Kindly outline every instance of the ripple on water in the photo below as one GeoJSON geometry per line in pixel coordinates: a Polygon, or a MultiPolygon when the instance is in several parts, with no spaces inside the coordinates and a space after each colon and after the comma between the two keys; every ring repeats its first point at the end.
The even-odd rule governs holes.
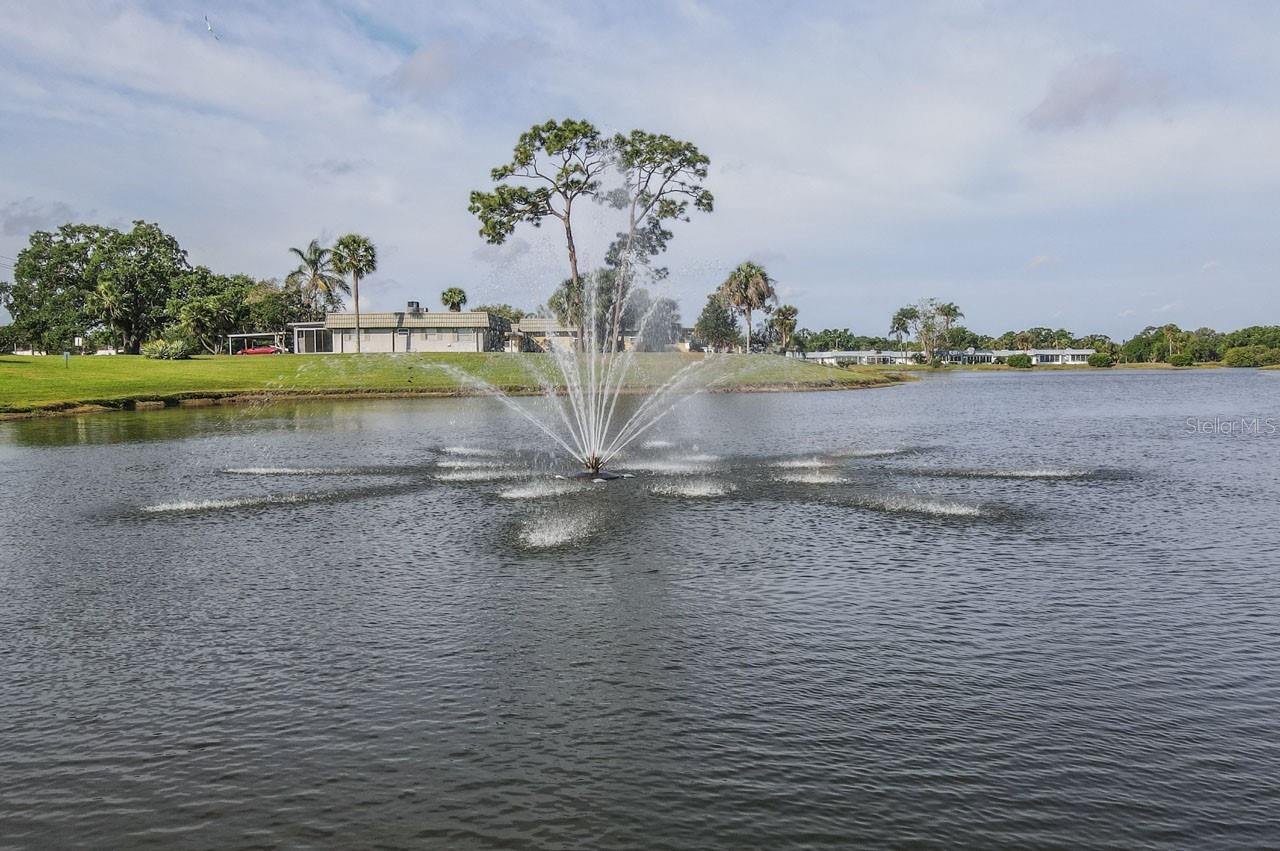
{"type": "Polygon", "coordinates": [[[618,465],[617,469],[641,471],[658,475],[684,475],[711,472],[714,468],[713,460],[719,460],[714,456],[703,455],[686,458],[658,459],[648,460],[638,459],[629,461],[624,464],[618,465]]]}
{"type": "Polygon", "coordinates": [[[919,450],[908,448],[892,448],[888,449],[879,449],[847,450],[836,453],[838,457],[855,459],[864,458],[876,458],[897,456],[911,454],[919,450]]]}
{"type": "Polygon", "coordinates": [[[289,495],[193,500],[180,500],[144,506],[140,510],[148,514],[185,513],[201,512],[280,505],[296,504],[317,501],[327,498],[330,494],[293,494],[289,495]]]}
{"type": "Polygon", "coordinates": [[[503,466],[501,462],[487,458],[469,457],[452,457],[439,460],[436,465],[441,468],[454,469],[468,469],[495,468],[503,466]]]}
{"type": "Polygon", "coordinates": [[[243,467],[241,468],[229,468],[222,471],[224,474],[250,476],[318,476],[356,474],[362,471],[356,468],[345,467],[336,467],[324,468],[318,467],[310,468],[300,467],[296,468],[286,467],[243,467]]]}
{"type": "Polygon", "coordinates": [[[1068,468],[1046,468],[980,469],[920,469],[911,471],[914,475],[956,478],[1001,479],[1061,480],[1093,478],[1096,474],[1095,470],[1068,468]]]}
{"type": "Polygon", "coordinates": [[[776,481],[799,484],[818,485],[846,484],[849,480],[845,477],[832,472],[820,471],[812,471],[810,472],[803,472],[785,473],[775,476],[776,481]]]}
{"type": "Polygon", "coordinates": [[[498,496],[503,499],[520,500],[534,499],[578,493],[586,490],[585,486],[577,481],[535,481],[528,484],[510,487],[499,491],[498,496]]]}
{"type": "Polygon", "coordinates": [[[979,505],[951,500],[943,500],[904,494],[893,494],[863,497],[855,502],[861,507],[890,513],[916,514],[947,517],[980,517],[985,513],[979,505]]]}
{"type": "Polygon", "coordinates": [[[653,486],[650,490],[656,495],[689,498],[712,498],[726,495],[736,490],[736,486],[730,483],[707,480],[691,480],[665,483],[653,486]]]}
{"type": "Polygon", "coordinates": [[[503,454],[498,450],[485,448],[458,446],[442,447],[441,452],[448,455],[465,456],[497,457],[503,454]]]}
{"type": "Polygon", "coordinates": [[[522,522],[517,539],[522,546],[529,549],[543,549],[564,546],[585,540],[590,534],[592,525],[589,517],[584,514],[571,514],[533,517],[522,522]]]}
{"type": "Polygon", "coordinates": [[[524,478],[532,475],[527,471],[509,468],[496,468],[479,468],[451,470],[450,472],[441,473],[436,476],[437,481],[456,483],[492,481],[506,479],[524,478]]]}
{"type": "Polygon", "coordinates": [[[782,469],[818,469],[829,466],[832,466],[831,462],[815,457],[808,458],[786,459],[773,462],[771,466],[782,469]]]}

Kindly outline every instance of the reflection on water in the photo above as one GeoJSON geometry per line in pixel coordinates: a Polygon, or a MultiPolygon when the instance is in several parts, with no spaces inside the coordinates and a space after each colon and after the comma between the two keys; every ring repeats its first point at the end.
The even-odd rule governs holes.
{"type": "Polygon", "coordinates": [[[1280,416],[1280,383],[1249,373],[950,375],[874,392],[698,397],[620,462],[636,478],[600,484],[554,476],[573,471],[507,410],[488,399],[315,402],[110,414],[0,424],[6,498],[0,504],[0,683],[0,846],[43,847],[958,847],[1237,848],[1275,845],[1280,767],[1280,536],[1272,519],[1279,500],[1280,438],[1189,435],[1186,417],[1280,416]]]}

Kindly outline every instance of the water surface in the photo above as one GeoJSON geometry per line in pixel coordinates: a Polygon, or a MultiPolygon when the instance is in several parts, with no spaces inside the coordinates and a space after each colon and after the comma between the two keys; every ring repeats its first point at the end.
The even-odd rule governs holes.
{"type": "Polygon", "coordinates": [[[959,373],[872,392],[698,396],[618,465],[636,477],[604,486],[553,478],[567,471],[519,417],[490,400],[385,400],[123,413],[0,424],[0,721],[0,847],[741,848],[745,847],[1260,848],[1280,844],[1280,533],[1275,528],[1280,462],[1280,376],[1241,372],[959,373]]]}

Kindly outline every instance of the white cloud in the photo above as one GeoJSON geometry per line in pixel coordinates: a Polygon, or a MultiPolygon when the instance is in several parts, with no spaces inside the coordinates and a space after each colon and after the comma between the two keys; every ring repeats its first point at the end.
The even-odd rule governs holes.
{"type": "MultiPolygon", "coordinates": [[[[1280,255],[1262,222],[1280,188],[1280,107],[1275,90],[1247,85],[1280,71],[1260,32],[1274,22],[1209,7],[1213,38],[1178,38],[1178,16],[1131,22],[1124,11],[1013,8],[994,15],[981,4],[812,5],[798,13],[696,0],[672,0],[616,17],[540,0],[478,3],[220,6],[215,21],[224,41],[209,39],[199,11],[166,5],[71,6],[55,2],[9,11],[0,39],[0,114],[7,140],[0,152],[0,210],[20,199],[60,199],[70,210],[99,210],[102,220],[153,219],[175,232],[196,261],[230,271],[279,276],[288,266],[287,246],[355,229],[373,236],[384,259],[367,297],[393,305],[458,283],[477,299],[536,304],[565,273],[562,232],[524,227],[501,249],[484,245],[465,203],[528,125],[551,116],[582,115],[613,131],[640,126],[691,139],[710,155],[717,212],[678,224],[669,256],[670,286],[691,315],[734,263],[764,257],[810,323],[877,329],[903,296],[938,295],[961,303],[974,329],[1025,328],[1062,309],[1064,323],[1088,326],[1156,285],[1208,317],[1251,319],[1263,285],[1244,282],[1201,296],[1195,257],[1231,254],[1231,270],[1276,268],[1280,255]],[[1050,303],[1051,295],[1018,291],[1026,273],[1059,264],[1070,255],[1070,272],[1097,297],[1050,303]],[[1051,244],[1056,252],[1027,259],[1010,248],[1051,244]],[[1143,52],[1154,39],[1171,45],[1166,53],[1143,52]]],[[[579,226],[585,264],[596,263],[619,223],[599,208],[586,208],[579,226]]],[[[0,253],[14,256],[25,237],[0,226],[0,253]]]]}
{"type": "Polygon", "coordinates": [[[1062,262],[1062,258],[1056,255],[1050,254],[1042,254],[1031,257],[1024,266],[1024,271],[1033,271],[1042,267],[1056,265],[1062,262]]]}
{"type": "Polygon", "coordinates": [[[1108,122],[1127,110],[1163,104],[1168,99],[1167,82],[1162,76],[1141,70],[1132,61],[1115,53],[1084,57],[1077,60],[1054,76],[1044,97],[1026,116],[1026,125],[1037,130],[1060,130],[1095,122],[1108,122]]]}

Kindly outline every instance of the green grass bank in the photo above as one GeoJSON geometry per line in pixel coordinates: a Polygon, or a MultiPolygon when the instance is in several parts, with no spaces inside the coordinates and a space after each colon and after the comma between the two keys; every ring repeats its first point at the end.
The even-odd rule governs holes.
{"type": "MultiPolygon", "coordinates": [[[[416,354],[345,356],[206,356],[180,361],[151,360],[133,356],[73,357],[66,366],[61,356],[35,357],[0,355],[0,416],[9,417],[46,413],[135,407],[140,405],[269,396],[474,395],[486,392],[468,379],[475,378],[509,393],[540,393],[539,377],[551,366],[546,355],[489,353],[485,354],[416,354]]],[[[698,375],[711,391],[734,392],[855,389],[893,384],[904,379],[900,373],[874,369],[840,369],[774,356],[718,355],[698,375]]],[[[627,389],[638,390],[662,384],[686,364],[703,356],[668,353],[637,355],[627,389]]]]}

